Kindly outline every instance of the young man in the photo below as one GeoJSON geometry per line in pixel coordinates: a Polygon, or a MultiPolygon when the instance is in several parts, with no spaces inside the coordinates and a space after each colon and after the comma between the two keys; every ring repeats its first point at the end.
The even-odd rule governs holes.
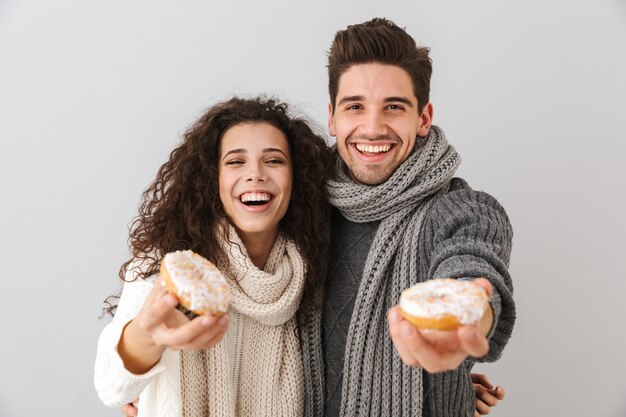
{"type": "Polygon", "coordinates": [[[329,185],[332,205],[336,208],[333,220],[331,265],[325,288],[323,312],[312,312],[308,322],[317,324],[301,328],[305,362],[307,416],[474,416],[476,400],[469,375],[473,361],[494,361],[499,357],[511,334],[515,318],[511,279],[507,271],[510,254],[512,231],[506,212],[492,196],[471,189],[465,181],[453,176],[461,160],[439,127],[432,125],[433,107],[429,100],[431,64],[427,48],[417,47],[412,37],[387,19],[374,19],[338,32],[329,52],[329,131],[336,138],[337,176],[329,185]],[[396,305],[403,290],[418,282],[443,277],[474,280],[491,294],[490,307],[477,326],[466,326],[434,343],[430,335],[422,334],[399,316],[396,305]]]}

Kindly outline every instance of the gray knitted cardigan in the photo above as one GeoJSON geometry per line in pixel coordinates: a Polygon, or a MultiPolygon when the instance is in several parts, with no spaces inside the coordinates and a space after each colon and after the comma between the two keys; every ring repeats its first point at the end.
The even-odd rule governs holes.
{"type": "MultiPolygon", "coordinates": [[[[512,282],[507,271],[511,248],[512,231],[506,212],[494,198],[485,193],[473,191],[463,180],[454,179],[448,192],[435,203],[426,217],[420,234],[418,247],[420,260],[419,281],[442,277],[487,277],[495,288],[491,304],[494,312],[494,324],[489,337],[490,351],[485,357],[466,361],[458,369],[438,374],[424,373],[423,416],[446,417],[471,416],[474,410],[475,398],[469,378],[469,372],[474,360],[491,362],[499,358],[512,332],[515,319],[515,308],[512,296],[512,282]]],[[[323,289],[316,294],[307,294],[300,313],[301,317],[300,336],[303,350],[305,385],[305,416],[323,416],[325,399],[324,372],[324,359],[322,349],[322,313],[321,304],[323,289]]],[[[376,404],[377,410],[391,410],[390,404],[376,404]]],[[[396,414],[385,413],[381,415],[403,416],[402,410],[396,414]]]]}

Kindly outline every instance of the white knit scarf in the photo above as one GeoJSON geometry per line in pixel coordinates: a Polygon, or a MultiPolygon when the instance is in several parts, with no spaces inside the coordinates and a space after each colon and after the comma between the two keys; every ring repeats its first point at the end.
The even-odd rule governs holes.
{"type": "MultiPolygon", "coordinates": [[[[358,291],[347,336],[342,387],[341,416],[422,416],[422,374],[420,369],[404,366],[398,355],[394,353],[386,322],[386,311],[397,303],[402,290],[416,283],[419,274],[418,237],[425,216],[438,197],[446,192],[460,161],[459,155],[447,142],[442,130],[433,125],[427,138],[418,138],[424,145],[416,148],[406,161],[383,184],[372,186],[356,183],[347,175],[345,163],[338,157],[337,177],[329,182],[330,201],[348,220],[358,223],[381,221],[368,254],[358,291]]],[[[321,333],[316,329],[321,323],[305,327],[302,334],[303,341],[307,390],[316,390],[314,383],[320,380],[319,370],[322,366],[315,348],[321,333]]],[[[307,394],[307,415],[320,415],[320,405],[311,403],[320,398],[319,392],[316,397],[307,394]]]]}
{"type": "Polygon", "coordinates": [[[251,261],[244,246],[233,227],[228,225],[228,241],[220,240],[228,259],[218,259],[218,266],[227,277],[232,294],[231,315],[239,314],[242,325],[228,331],[235,332],[229,340],[238,340],[235,348],[228,346],[228,336],[210,350],[181,351],[181,398],[184,417],[231,416],[296,416],[302,414],[304,393],[303,388],[302,361],[294,315],[299,305],[305,281],[305,264],[295,244],[279,235],[275,241],[263,270],[258,269],[251,261]],[[238,384],[234,386],[233,366],[239,367],[238,384]]]}

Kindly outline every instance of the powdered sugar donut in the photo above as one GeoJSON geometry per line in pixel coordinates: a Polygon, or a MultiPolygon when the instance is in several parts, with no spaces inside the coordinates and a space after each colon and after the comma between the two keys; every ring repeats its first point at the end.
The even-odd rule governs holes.
{"type": "Polygon", "coordinates": [[[489,298],[484,288],[469,281],[464,281],[453,279],[434,279],[417,284],[405,290],[400,297],[400,312],[404,318],[411,322],[420,329],[441,330],[454,330],[461,325],[472,325],[478,322],[484,314],[488,304],[489,298]]]}
{"type": "Polygon", "coordinates": [[[220,316],[227,312],[230,302],[230,292],[228,284],[225,278],[215,265],[203,257],[189,250],[167,253],[161,262],[160,275],[164,286],[178,297],[181,304],[189,310],[197,314],[208,314],[220,316]]]}

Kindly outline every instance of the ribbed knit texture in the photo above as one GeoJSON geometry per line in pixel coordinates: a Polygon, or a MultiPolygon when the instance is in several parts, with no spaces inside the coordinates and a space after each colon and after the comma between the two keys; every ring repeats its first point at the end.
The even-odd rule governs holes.
{"type": "Polygon", "coordinates": [[[343,217],[337,210],[333,210],[332,219],[331,254],[328,276],[325,282],[324,305],[322,324],[326,392],[324,415],[329,417],[338,416],[341,404],[341,393],[346,341],[355,301],[362,277],[366,259],[380,222],[362,223],[353,223],[343,217]]]}
{"type": "MultiPolygon", "coordinates": [[[[442,130],[433,125],[424,147],[415,150],[387,181],[379,185],[371,186],[355,183],[345,174],[329,182],[330,203],[337,208],[345,218],[357,223],[381,221],[368,254],[356,299],[346,341],[340,416],[386,416],[389,412],[381,410],[381,404],[390,404],[391,415],[422,416],[422,369],[403,367],[401,360],[393,351],[386,321],[386,313],[397,301],[402,291],[416,282],[418,274],[417,243],[423,219],[437,197],[445,192],[460,162],[460,158],[456,152],[447,142],[442,130]]],[[[338,172],[345,172],[338,157],[338,172]]]]}
{"type": "Polygon", "coordinates": [[[499,359],[512,333],[515,320],[515,305],[513,299],[513,286],[508,270],[513,232],[506,212],[495,198],[485,193],[471,190],[464,181],[455,179],[451,185],[451,191],[434,204],[420,236],[419,257],[424,260],[420,267],[420,280],[449,277],[455,278],[484,277],[490,281],[494,289],[490,303],[495,318],[489,337],[489,351],[483,358],[468,358],[458,369],[438,374],[426,374],[424,397],[424,415],[430,417],[472,417],[475,407],[475,397],[468,374],[474,362],[492,362],[499,359]]]}
{"type": "Polygon", "coordinates": [[[232,293],[232,308],[236,319],[229,324],[235,327],[234,337],[223,340],[211,349],[181,352],[181,380],[183,417],[230,416],[302,416],[304,399],[303,386],[302,361],[296,329],[295,313],[298,307],[304,286],[305,266],[295,244],[279,235],[275,242],[263,271],[253,265],[234,229],[229,226],[229,242],[221,242],[228,256],[228,260],[218,260],[218,266],[226,274],[232,293]]]}
{"type": "MultiPolygon", "coordinates": [[[[455,370],[434,375],[423,372],[423,387],[420,391],[417,369],[402,364],[394,349],[387,331],[385,314],[387,309],[398,302],[400,291],[416,282],[438,277],[470,278],[483,276],[489,279],[494,287],[494,296],[491,301],[495,322],[489,339],[490,351],[482,360],[494,360],[499,357],[512,331],[515,316],[511,281],[507,271],[511,245],[512,231],[506,214],[496,200],[484,193],[472,191],[461,179],[450,182],[448,177],[448,183],[439,194],[431,199],[420,232],[415,231],[417,219],[407,221],[388,236],[388,241],[383,243],[383,250],[388,251],[396,244],[396,262],[386,270],[388,274],[376,291],[371,291],[369,299],[363,300],[364,290],[371,285],[373,271],[380,267],[368,258],[361,279],[353,280],[359,283],[354,310],[344,308],[343,304],[334,306],[330,310],[351,316],[350,325],[345,331],[347,335],[343,372],[342,407],[340,415],[402,416],[417,415],[444,417],[472,416],[475,400],[469,376],[473,360],[468,360],[455,370]],[[364,346],[361,350],[355,349],[355,332],[368,332],[367,337],[359,339],[364,346]],[[397,267],[399,257],[410,265],[397,267]],[[363,372],[370,372],[371,378],[364,377],[363,372]],[[355,351],[362,361],[354,360],[355,351]],[[382,337],[375,331],[383,331],[382,337]]],[[[320,331],[322,315],[319,309],[310,309],[307,313],[307,326],[303,327],[302,337],[305,365],[305,381],[324,381],[324,362],[317,352],[321,340],[320,331]]],[[[307,416],[322,416],[324,411],[324,390],[317,389],[314,395],[307,395],[305,409],[307,416]]],[[[405,208],[400,204],[390,204],[382,211],[380,229],[387,219],[405,208]]],[[[352,235],[357,236],[362,216],[355,220],[345,220],[354,227],[352,235]]],[[[389,181],[408,165],[414,165],[413,154],[389,181]]],[[[378,208],[385,203],[370,195],[371,204],[378,208]]],[[[419,152],[427,152],[429,141],[419,152]]],[[[324,316],[324,322],[337,318],[324,316]]],[[[337,340],[336,334],[326,336],[337,340]]],[[[333,252],[333,258],[343,255],[333,252]]],[[[372,244],[369,253],[375,254],[372,244]]],[[[332,270],[329,279],[334,279],[332,270]]],[[[377,230],[377,237],[383,232],[377,230]]]]}

